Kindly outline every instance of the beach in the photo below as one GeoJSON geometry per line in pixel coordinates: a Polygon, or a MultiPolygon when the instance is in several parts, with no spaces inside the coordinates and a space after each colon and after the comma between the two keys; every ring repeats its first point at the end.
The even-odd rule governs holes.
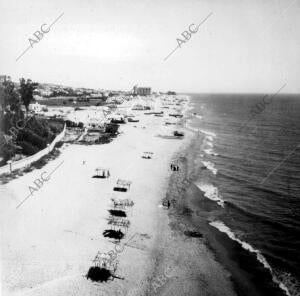
{"type": "MultiPolygon", "coordinates": [[[[175,289],[171,294],[182,295],[177,286],[185,287],[189,282],[195,293],[190,295],[200,295],[195,282],[198,275],[197,267],[193,265],[194,257],[201,258],[199,265],[208,276],[204,283],[213,276],[211,259],[204,248],[198,249],[198,243],[192,239],[185,241],[180,233],[171,227],[167,211],[161,205],[168,189],[171,174],[170,163],[175,153],[184,148],[193,136],[192,132],[186,131],[185,139],[165,139],[157,136],[174,130],[176,126],[166,126],[163,118],[136,111],[139,122],[120,126],[120,135],[109,144],[99,145],[64,145],[60,148],[60,155],[40,169],[36,169],[1,186],[1,196],[6,197],[1,200],[1,257],[2,291],[4,295],[144,295],[153,291],[159,295],[175,289]],[[116,274],[119,278],[105,283],[96,283],[86,279],[86,275],[95,257],[98,252],[106,253],[116,248],[113,240],[102,236],[103,232],[110,228],[107,222],[109,215],[108,210],[112,208],[111,198],[130,198],[135,204],[127,213],[130,225],[126,231],[124,241],[131,239],[117,255],[119,264],[116,274]],[[118,179],[131,180],[131,186],[127,193],[112,191],[118,179]],[[110,169],[110,178],[105,179],[92,178],[98,166],[110,169]],[[42,176],[47,176],[51,174],[39,189],[32,192],[34,181],[42,176]],[[157,283],[156,278],[163,272],[168,274],[166,282],[157,283]],[[153,152],[152,160],[142,158],[144,151],[153,152]],[[33,193],[19,208],[15,208],[29,193],[33,193]],[[190,270],[194,270],[194,278],[189,275],[190,270]]],[[[218,288],[213,284],[217,290],[221,296],[222,287],[218,288]]]]}
{"type": "Polygon", "coordinates": [[[299,1],[129,1],[38,1],[5,1],[1,6],[1,41],[0,109],[0,296],[290,296],[300,296],[300,100],[299,33],[299,1]]]}

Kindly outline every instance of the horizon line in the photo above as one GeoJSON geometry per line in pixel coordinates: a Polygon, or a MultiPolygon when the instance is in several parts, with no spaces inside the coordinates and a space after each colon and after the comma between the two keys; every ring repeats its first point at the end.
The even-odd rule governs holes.
{"type": "MultiPolygon", "coordinates": [[[[239,95],[243,94],[248,95],[273,94],[273,92],[271,91],[250,92],[246,92],[240,91],[242,92],[226,91],[216,91],[212,92],[202,91],[178,91],[170,89],[165,91],[157,90],[153,91],[156,92],[161,92],[165,93],[169,91],[173,91],[177,94],[185,94],[189,95],[190,94],[211,95],[239,95]]],[[[100,90],[108,91],[125,92],[129,92],[133,89],[128,90],[116,89],[109,89],[100,87],[96,88],[95,87],[79,86],[73,86],[62,84],[51,82],[41,82],[33,81],[42,84],[50,84],[64,87],[77,88],[81,88],[97,90],[102,89],[100,90]]],[[[280,92],[281,95],[300,95],[300,92],[280,92]]],[[[10,80],[15,83],[19,83],[19,81],[16,81],[10,80]]],[[[9,75],[5,74],[4,75],[12,77],[9,75]]],[[[29,79],[31,78],[27,78],[25,79],[29,79]]]]}

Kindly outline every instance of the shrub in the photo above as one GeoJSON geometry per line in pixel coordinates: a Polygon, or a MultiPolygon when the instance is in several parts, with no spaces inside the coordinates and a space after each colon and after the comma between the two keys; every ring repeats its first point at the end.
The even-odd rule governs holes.
{"type": "Polygon", "coordinates": [[[65,122],[63,119],[52,119],[48,121],[47,122],[51,132],[56,133],[56,134],[61,132],[63,129],[65,122]]]}
{"type": "Polygon", "coordinates": [[[19,132],[17,140],[20,141],[25,141],[30,143],[34,146],[39,147],[37,148],[42,149],[46,147],[47,145],[47,140],[42,137],[33,132],[33,131],[26,128],[19,132]]]}
{"type": "Polygon", "coordinates": [[[66,120],[65,122],[67,127],[72,127],[77,128],[75,127],[83,128],[84,126],[85,125],[81,122],[80,121],[77,125],[77,123],[70,120],[66,120]]]}
{"type": "Polygon", "coordinates": [[[48,140],[52,136],[50,135],[49,135],[51,131],[48,123],[47,120],[43,119],[38,119],[34,117],[33,117],[27,122],[26,127],[26,128],[31,130],[36,134],[39,136],[48,140]]]}
{"type": "Polygon", "coordinates": [[[111,137],[107,134],[103,134],[105,135],[101,135],[95,142],[97,144],[105,144],[110,143],[111,139],[111,137]]]}
{"type": "Polygon", "coordinates": [[[5,134],[1,133],[1,141],[0,152],[0,156],[3,157],[4,161],[4,162],[8,160],[14,156],[16,152],[17,148],[11,136],[3,135],[5,134]]]}
{"type": "Polygon", "coordinates": [[[77,124],[76,123],[69,120],[67,120],[66,123],[67,127],[77,127],[77,124]]]}
{"type": "Polygon", "coordinates": [[[22,141],[18,142],[18,145],[21,146],[22,150],[22,153],[25,155],[32,155],[38,152],[39,150],[39,148],[34,146],[30,143],[26,141],[22,141]]]}
{"type": "Polygon", "coordinates": [[[50,124],[50,128],[51,132],[56,134],[59,133],[59,130],[57,126],[51,125],[50,124]]]}
{"type": "Polygon", "coordinates": [[[105,128],[105,133],[109,133],[115,135],[118,133],[119,125],[117,124],[113,124],[109,123],[111,124],[107,124],[105,128]]]}

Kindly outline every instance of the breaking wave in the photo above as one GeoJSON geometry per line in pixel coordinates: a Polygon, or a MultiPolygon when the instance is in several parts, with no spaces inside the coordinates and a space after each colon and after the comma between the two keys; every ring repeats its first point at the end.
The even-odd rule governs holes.
{"type": "Polygon", "coordinates": [[[216,175],[218,170],[215,168],[213,163],[209,161],[201,161],[202,164],[215,175],[216,175]]]}
{"type": "Polygon", "coordinates": [[[272,278],[272,280],[287,294],[285,295],[291,296],[291,295],[288,289],[277,277],[274,273],[271,266],[269,264],[265,258],[261,253],[260,251],[254,248],[248,243],[243,241],[236,237],[236,235],[232,232],[230,228],[226,226],[223,222],[219,221],[215,221],[208,223],[212,226],[216,228],[221,232],[226,233],[229,238],[237,242],[246,250],[252,253],[255,253],[258,261],[262,263],[264,267],[270,271],[272,278]]]}
{"type": "Polygon", "coordinates": [[[210,137],[215,138],[216,136],[216,134],[212,132],[203,130],[200,130],[200,132],[208,136],[212,136],[210,137]]]}
{"type": "Polygon", "coordinates": [[[216,156],[217,156],[219,155],[210,148],[206,148],[208,149],[204,149],[204,152],[209,155],[216,156]]]}
{"type": "Polygon", "coordinates": [[[196,184],[199,189],[204,192],[204,196],[213,201],[217,202],[218,205],[224,208],[225,206],[225,202],[219,194],[218,188],[214,186],[211,184],[196,184]]]}

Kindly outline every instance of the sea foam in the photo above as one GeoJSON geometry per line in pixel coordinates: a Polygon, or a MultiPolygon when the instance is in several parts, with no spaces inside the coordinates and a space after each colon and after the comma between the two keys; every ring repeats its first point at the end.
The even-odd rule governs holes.
{"type": "Polygon", "coordinates": [[[208,136],[210,136],[214,138],[216,137],[216,134],[212,132],[203,130],[200,130],[200,132],[208,136]]]}
{"type": "Polygon", "coordinates": [[[221,196],[219,194],[218,188],[217,188],[211,184],[197,184],[197,186],[200,190],[204,192],[204,196],[213,201],[217,202],[218,205],[224,208],[224,203],[225,203],[221,196]]]}
{"type": "Polygon", "coordinates": [[[217,174],[217,169],[215,168],[213,163],[209,161],[201,161],[202,164],[215,175],[217,174]]]}
{"type": "Polygon", "coordinates": [[[210,148],[206,148],[208,149],[204,149],[204,152],[209,155],[216,156],[217,156],[219,155],[210,148]]]}
{"type": "Polygon", "coordinates": [[[213,147],[213,143],[209,141],[207,140],[209,139],[204,139],[206,140],[205,143],[207,145],[212,148],[213,147]]]}

